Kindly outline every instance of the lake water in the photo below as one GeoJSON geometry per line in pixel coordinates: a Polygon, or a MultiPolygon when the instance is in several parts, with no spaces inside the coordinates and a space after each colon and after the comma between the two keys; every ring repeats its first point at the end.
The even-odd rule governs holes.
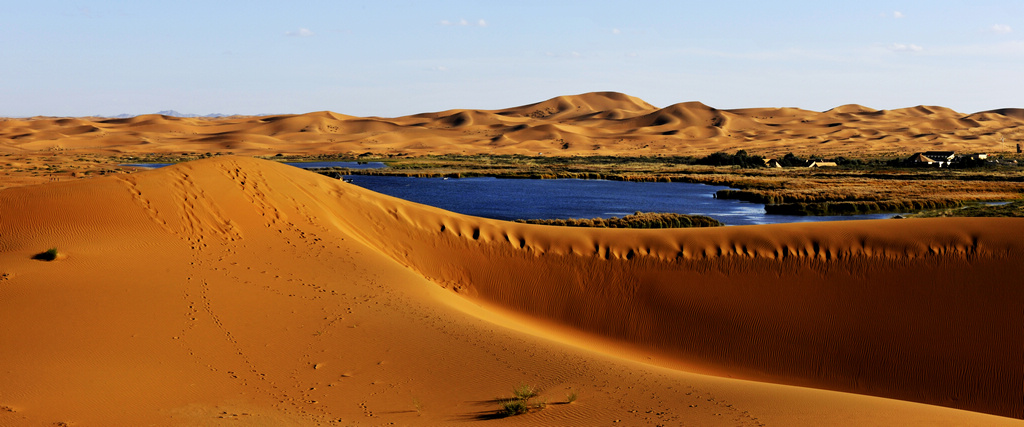
{"type": "MultiPolygon", "coordinates": [[[[614,216],[621,217],[638,211],[706,215],[714,218],[727,225],[747,225],[781,223],[890,218],[896,214],[879,214],[848,216],[797,216],[765,214],[764,205],[736,200],[720,200],[713,197],[716,191],[729,187],[687,183],[633,182],[598,180],[559,179],[551,180],[523,179],[504,179],[484,177],[454,179],[356,175],[344,176],[355,184],[373,191],[463,214],[502,220],[533,219],[606,218],[614,216]]],[[[385,164],[378,162],[284,162],[289,165],[306,169],[312,168],[345,167],[355,169],[384,168],[385,164]]],[[[170,164],[149,163],[145,164],[123,164],[122,166],[159,168],[170,164]]]]}
{"type": "Polygon", "coordinates": [[[344,177],[352,180],[354,184],[381,193],[463,214],[503,220],[526,219],[608,218],[613,216],[620,217],[639,211],[707,215],[729,225],[742,225],[863,219],[891,218],[894,214],[883,214],[848,216],[807,216],[765,215],[764,205],[734,200],[720,200],[713,197],[715,192],[729,187],[684,183],[635,182],[565,179],[546,180],[526,179],[504,179],[481,177],[455,179],[352,175],[344,177]]]}

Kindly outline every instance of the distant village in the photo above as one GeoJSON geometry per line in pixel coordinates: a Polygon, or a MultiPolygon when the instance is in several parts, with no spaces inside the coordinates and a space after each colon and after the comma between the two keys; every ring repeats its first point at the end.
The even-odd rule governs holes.
{"type": "MultiPolygon", "coordinates": [[[[927,152],[919,152],[902,161],[900,165],[912,167],[974,167],[981,166],[989,162],[988,155],[983,153],[963,154],[959,154],[954,151],[929,151],[927,152]]],[[[840,166],[837,162],[831,161],[807,160],[805,166],[810,168],[833,167],[840,166]]],[[[785,166],[776,159],[765,159],[765,166],[771,168],[780,168],[785,166]]],[[[992,160],[992,162],[998,163],[998,160],[992,160]]],[[[1016,159],[1011,162],[1016,163],[1016,159]]]]}
{"type": "MultiPolygon", "coordinates": [[[[803,158],[790,153],[780,158],[767,158],[757,155],[750,155],[743,149],[734,154],[717,152],[702,158],[694,159],[692,163],[697,164],[715,166],[727,166],[781,168],[816,168],[839,167],[875,166],[886,165],[892,167],[953,168],[967,168],[1002,165],[1009,166],[1017,166],[1017,160],[992,158],[987,153],[959,153],[955,151],[929,151],[915,153],[909,157],[881,162],[839,157],[829,160],[815,157],[803,158]]],[[[1021,149],[1018,145],[1018,154],[1021,149]]]]}
{"type": "Polygon", "coordinates": [[[954,151],[930,151],[924,152],[916,153],[903,162],[909,166],[934,167],[949,167],[961,165],[966,166],[979,166],[987,162],[988,158],[988,154],[979,153],[963,155],[959,155],[954,151]]]}

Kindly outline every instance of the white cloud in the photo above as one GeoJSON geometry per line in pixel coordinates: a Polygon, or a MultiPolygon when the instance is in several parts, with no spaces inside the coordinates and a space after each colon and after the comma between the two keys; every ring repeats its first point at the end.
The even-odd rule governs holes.
{"type": "Polygon", "coordinates": [[[309,37],[315,35],[315,33],[308,29],[304,28],[300,28],[299,30],[295,31],[288,31],[284,34],[287,36],[294,37],[309,37]]]}
{"type": "Polygon", "coordinates": [[[617,35],[621,34],[621,30],[617,28],[614,28],[611,30],[612,34],[617,35]]]}
{"type": "Polygon", "coordinates": [[[1008,25],[1002,24],[995,24],[988,28],[992,32],[1000,34],[1007,34],[1013,32],[1012,28],[1008,25]]]}
{"type": "Polygon", "coordinates": [[[486,27],[488,24],[485,19],[479,19],[475,22],[471,22],[466,19],[461,19],[457,21],[445,20],[441,20],[439,25],[446,26],[469,26],[486,27]]]}
{"type": "Polygon", "coordinates": [[[892,14],[892,17],[897,19],[904,18],[905,16],[902,12],[898,11],[894,11],[892,14]]]}
{"type": "Polygon", "coordinates": [[[889,49],[895,52],[921,52],[925,49],[921,46],[914,44],[894,43],[889,46],[889,49]]]}

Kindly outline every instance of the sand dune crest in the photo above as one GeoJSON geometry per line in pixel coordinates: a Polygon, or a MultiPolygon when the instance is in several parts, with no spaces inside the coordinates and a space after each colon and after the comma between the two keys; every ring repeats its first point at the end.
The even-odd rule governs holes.
{"type": "Polygon", "coordinates": [[[124,119],[58,118],[11,119],[0,121],[0,151],[73,150],[93,152],[138,152],[217,151],[251,155],[273,155],[278,153],[429,154],[440,152],[548,155],[705,155],[717,151],[733,152],[739,148],[758,154],[777,155],[792,151],[806,155],[855,155],[891,153],[895,147],[909,152],[941,149],[969,152],[1002,152],[1012,149],[1006,140],[1019,142],[1024,131],[1024,118],[1017,109],[1002,109],[967,115],[943,107],[923,106],[881,111],[858,105],[844,105],[822,113],[795,108],[752,108],[719,110],[695,101],[680,103],[660,109],[629,95],[613,92],[598,92],[563,96],[528,105],[496,110],[457,109],[395,118],[357,117],[325,111],[303,114],[260,117],[193,118],[147,115],[124,119]],[[537,129],[553,125],[561,131],[516,135],[525,126],[537,129]],[[837,132],[836,126],[849,131],[837,132]]]}

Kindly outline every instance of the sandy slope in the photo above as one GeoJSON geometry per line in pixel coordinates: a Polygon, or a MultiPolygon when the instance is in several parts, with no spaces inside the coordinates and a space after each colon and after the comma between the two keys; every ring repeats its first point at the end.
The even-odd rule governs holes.
{"type": "Polygon", "coordinates": [[[401,201],[277,163],[230,157],[193,162],[144,173],[7,189],[0,197],[0,425],[363,425],[400,424],[445,425],[468,423],[550,425],[1008,425],[1013,419],[937,406],[943,405],[1021,418],[1024,412],[1021,286],[1024,221],[997,219],[915,220],[666,231],[584,230],[522,225],[462,216],[401,201]],[[549,408],[515,418],[491,420],[499,399],[521,382],[541,387],[549,408]],[[56,245],[64,256],[55,262],[33,261],[32,255],[56,245]],[[580,396],[574,404],[562,404],[572,390],[580,396]]]}
{"type": "Polygon", "coordinates": [[[51,151],[118,153],[186,152],[227,152],[252,155],[340,153],[413,154],[467,153],[571,155],[606,154],[647,155],[705,155],[717,151],[734,152],[742,148],[756,154],[777,155],[792,152],[827,156],[877,154],[937,150],[992,153],[1014,151],[1017,143],[1024,143],[1024,117],[1020,109],[1008,108],[966,115],[944,107],[922,106],[893,110],[877,110],[857,105],[844,105],[822,113],[794,108],[757,108],[721,110],[693,101],[660,108],[619,92],[597,92],[570,96],[562,96],[534,104],[499,110],[460,109],[395,118],[355,117],[326,111],[297,115],[211,119],[147,115],[126,119],[74,118],[0,119],[0,154],[51,151]]]}

